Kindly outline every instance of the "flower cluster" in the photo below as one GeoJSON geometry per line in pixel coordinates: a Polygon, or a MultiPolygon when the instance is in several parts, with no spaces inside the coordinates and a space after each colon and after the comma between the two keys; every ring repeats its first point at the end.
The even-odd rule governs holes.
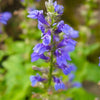
{"type": "Polygon", "coordinates": [[[5,24],[7,24],[7,22],[12,16],[13,15],[9,12],[2,12],[4,13],[0,13],[0,23],[5,24]]]}
{"type": "MultiPolygon", "coordinates": [[[[71,72],[76,70],[76,67],[72,64],[69,63],[70,60],[71,62],[71,58],[69,54],[70,52],[74,51],[77,42],[72,38],[77,38],[78,36],[78,31],[74,30],[72,27],[67,24],[66,23],[65,25],[63,20],[59,21],[59,17],[63,14],[63,11],[64,7],[60,5],[58,5],[56,1],[53,4],[52,0],[51,1],[49,0],[49,2],[46,2],[47,13],[47,17],[44,17],[43,12],[43,10],[35,10],[27,12],[29,13],[28,17],[33,19],[37,19],[38,21],[38,27],[41,31],[42,33],[41,37],[42,41],[42,43],[37,44],[33,49],[34,52],[32,53],[31,57],[31,61],[33,62],[39,59],[42,59],[46,61],[46,62],[50,62],[49,79],[47,79],[50,86],[52,78],[55,84],[55,90],[64,89],[62,90],[66,89],[65,85],[60,78],[59,78],[52,74],[53,70],[57,69],[61,69],[62,72],[66,75],[70,74],[71,72]]],[[[40,76],[31,76],[30,81],[31,79],[32,85],[33,87],[37,82],[44,81],[40,76]]],[[[77,82],[76,84],[74,83],[73,85],[77,85],[77,82]]]]}

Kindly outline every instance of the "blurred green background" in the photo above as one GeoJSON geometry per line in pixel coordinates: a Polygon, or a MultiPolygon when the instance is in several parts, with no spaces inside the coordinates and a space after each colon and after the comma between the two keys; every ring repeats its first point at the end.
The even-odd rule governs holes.
{"type": "MultiPolygon", "coordinates": [[[[75,51],[71,53],[72,62],[77,66],[77,70],[75,73],[75,81],[78,81],[82,83],[82,88],[72,88],[62,92],[54,93],[50,95],[48,95],[46,90],[44,88],[36,87],[35,88],[31,87],[31,83],[29,79],[30,75],[34,74],[37,72],[32,70],[32,66],[44,67],[48,67],[49,65],[41,60],[39,60],[31,64],[31,60],[30,56],[33,51],[32,50],[35,44],[39,43],[41,40],[41,32],[37,27],[37,21],[32,19],[27,18],[28,13],[28,9],[29,7],[33,8],[36,7],[36,9],[41,9],[45,10],[45,7],[44,2],[47,0],[40,0],[42,1],[38,2],[35,0],[24,0],[24,2],[21,2],[21,0],[0,0],[0,11],[2,12],[6,11],[10,11],[13,15],[11,19],[9,20],[7,25],[2,25],[2,32],[0,35],[0,100],[47,100],[48,96],[50,100],[67,100],[67,98],[71,98],[73,100],[100,100],[100,68],[98,65],[99,61],[98,57],[100,56],[100,0],[58,0],[58,4],[64,5],[64,14],[62,15],[62,19],[68,24],[72,26],[74,29],[79,30],[79,38],[75,40],[79,41],[78,42],[75,51]]],[[[65,76],[61,73],[65,80],[67,80],[65,76]]]]}

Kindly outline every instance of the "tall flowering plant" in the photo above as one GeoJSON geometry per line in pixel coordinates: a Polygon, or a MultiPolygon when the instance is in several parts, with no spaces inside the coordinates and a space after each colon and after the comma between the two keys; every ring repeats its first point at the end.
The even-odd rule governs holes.
{"type": "MultiPolygon", "coordinates": [[[[53,73],[56,69],[60,69],[65,75],[67,75],[71,73],[71,71],[75,71],[76,69],[76,67],[72,64],[68,62],[72,60],[71,59],[69,53],[73,51],[74,51],[75,47],[77,42],[74,40],[73,39],[78,37],[78,31],[74,30],[72,27],[67,24],[65,24],[63,20],[59,20],[60,17],[63,13],[64,7],[62,5],[58,5],[56,0],[54,3],[53,0],[48,0],[48,2],[45,2],[46,7],[47,11],[47,15],[48,16],[44,17],[43,12],[43,10],[35,10],[27,12],[29,13],[28,17],[33,19],[37,19],[38,21],[38,27],[41,31],[41,35],[42,43],[37,44],[33,49],[34,52],[32,53],[31,57],[31,61],[34,62],[39,59],[42,59],[50,64],[49,70],[47,71],[48,73],[48,77],[46,78],[41,77],[38,73],[36,76],[31,76],[30,79],[32,83],[32,86],[35,86],[37,82],[48,82],[48,87],[51,87],[51,82],[53,81],[55,85],[54,86],[55,90],[64,89],[62,90],[67,89],[67,88],[63,81],[62,82],[62,78],[58,78],[56,74],[55,76],[53,73]]],[[[44,71],[39,68],[36,68],[40,71],[44,71]]]]}

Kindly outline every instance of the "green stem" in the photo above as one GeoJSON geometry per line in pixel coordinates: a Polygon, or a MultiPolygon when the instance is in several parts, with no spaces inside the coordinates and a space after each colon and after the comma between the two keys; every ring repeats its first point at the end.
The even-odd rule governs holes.
{"type": "MultiPolygon", "coordinates": [[[[52,74],[54,63],[53,61],[55,48],[53,38],[53,29],[51,32],[51,46],[53,46],[51,51],[50,62],[50,66],[48,79],[48,86],[50,87],[51,86],[52,74]]],[[[54,0],[48,0],[49,4],[52,5],[53,1],[54,0]]],[[[54,19],[52,18],[51,18],[52,20],[54,19]]],[[[52,22],[51,25],[52,27],[52,22]]]]}
{"type": "Polygon", "coordinates": [[[50,86],[51,84],[52,77],[53,65],[54,67],[53,61],[54,49],[53,34],[51,34],[51,45],[53,45],[53,47],[51,51],[50,64],[49,77],[48,85],[50,86]]]}

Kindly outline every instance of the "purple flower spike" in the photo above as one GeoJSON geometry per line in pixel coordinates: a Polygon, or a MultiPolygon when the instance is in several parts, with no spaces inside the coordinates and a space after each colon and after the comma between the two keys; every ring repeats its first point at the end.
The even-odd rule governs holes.
{"type": "Polygon", "coordinates": [[[7,22],[12,16],[13,15],[9,12],[3,12],[5,13],[0,13],[0,23],[7,24],[7,22]]]}
{"type": "MultiPolygon", "coordinates": [[[[53,0],[47,0],[49,1],[45,3],[47,12],[46,15],[48,16],[44,17],[43,12],[43,10],[31,10],[30,8],[28,17],[33,19],[37,19],[38,21],[38,27],[41,31],[42,33],[41,35],[42,43],[37,44],[33,49],[34,52],[32,53],[31,57],[31,61],[33,62],[39,60],[37,59],[42,59],[46,61],[46,62],[50,62],[49,73],[48,82],[49,84],[47,85],[51,86],[52,77],[53,79],[55,84],[54,87],[56,91],[60,89],[67,89],[67,87],[80,87],[81,85],[79,83],[75,82],[73,82],[74,76],[73,74],[69,74],[73,71],[76,71],[76,67],[77,66],[67,63],[71,61],[70,52],[74,51],[77,42],[71,38],[77,38],[78,36],[78,31],[74,30],[73,28],[66,24],[65,25],[63,20],[59,21],[61,14],[62,16],[64,7],[60,5],[57,4],[57,1],[53,2],[53,0]],[[63,83],[61,78],[57,78],[56,76],[53,76],[53,71],[54,73],[59,70],[58,69],[62,71],[65,75],[69,75],[69,80],[67,85],[67,82],[65,87],[64,83],[63,83]],[[52,8],[53,5],[53,10],[52,8]]],[[[38,82],[43,80],[41,78],[40,76],[31,76],[32,87],[33,86],[38,82]]],[[[41,71],[41,72],[45,73],[42,71],[41,71]]]]}
{"type": "Polygon", "coordinates": [[[40,10],[32,10],[34,11],[29,11],[29,15],[27,17],[34,19],[39,19],[37,20],[44,24],[49,25],[47,21],[45,19],[43,14],[43,10],[38,11],[40,10]]]}
{"type": "Polygon", "coordinates": [[[82,84],[78,82],[74,82],[72,85],[72,87],[74,87],[78,88],[82,87],[82,84]]]}
{"type": "Polygon", "coordinates": [[[56,91],[60,89],[63,89],[64,91],[65,87],[65,86],[61,79],[54,77],[53,78],[55,83],[55,87],[54,85],[56,91]]]}
{"type": "Polygon", "coordinates": [[[61,15],[63,14],[64,7],[61,5],[57,5],[57,1],[54,2],[54,6],[55,12],[56,12],[61,15]]]}
{"type": "Polygon", "coordinates": [[[77,38],[79,35],[78,36],[78,31],[74,30],[73,28],[66,24],[65,24],[62,29],[62,33],[63,32],[69,37],[73,38],[77,38]]]}
{"type": "Polygon", "coordinates": [[[30,76],[31,83],[32,81],[32,86],[35,86],[37,82],[41,82],[47,79],[41,78],[39,74],[35,75],[37,76],[32,76],[34,75],[30,76]]]}

